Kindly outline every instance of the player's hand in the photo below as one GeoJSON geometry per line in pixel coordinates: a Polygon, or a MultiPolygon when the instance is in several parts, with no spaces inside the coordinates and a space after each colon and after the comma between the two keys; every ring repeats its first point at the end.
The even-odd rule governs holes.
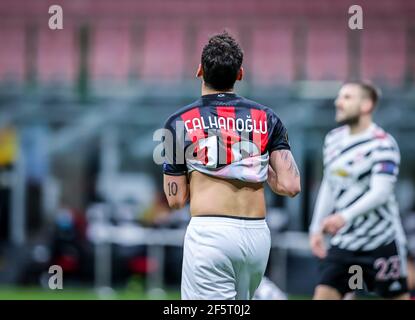
{"type": "Polygon", "coordinates": [[[315,233],[310,235],[310,244],[312,252],[314,255],[321,259],[325,258],[327,254],[326,246],[324,240],[324,236],[323,234],[319,232],[320,233],[315,233]]]}
{"type": "Polygon", "coordinates": [[[345,219],[339,214],[334,214],[325,218],[323,221],[323,225],[322,229],[323,231],[332,235],[335,235],[346,223],[345,219]]]}

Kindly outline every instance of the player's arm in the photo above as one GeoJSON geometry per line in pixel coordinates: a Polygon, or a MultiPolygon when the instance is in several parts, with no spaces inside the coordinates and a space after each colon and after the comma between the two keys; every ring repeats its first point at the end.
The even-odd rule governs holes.
{"type": "Polygon", "coordinates": [[[309,230],[310,234],[322,233],[322,228],[323,220],[328,216],[334,211],[333,195],[329,184],[326,177],[323,177],[318,194],[315,205],[312,219],[309,230]]]}
{"type": "Polygon", "coordinates": [[[188,172],[184,157],[184,148],[185,148],[183,127],[177,124],[174,119],[169,118],[164,127],[165,131],[164,133],[165,137],[164,141],[165,159],[163,166],[163,184],[164,192],[168,202],[169,207],[175,209],[179,209],[184,207],[189,197],[190,189],[188,181],[188,172]],[[182,156],[177,157],[180,152],[182,156]]]}
{"type": "Polygon", "coordinates": [[[271,153],[270,160],[270,164],[268,172],[268,183],[271,189],[277,194],[285,196],[293,197],[297,195],[301,190],[300,175],[298,168],[290,150],[276,150],[271,153]]]}
{"type": "Polygon", "coordinates": [[[390,176],[386,175],[372,175],[370,183],[370,188],[368,192],[352,205],[345,209],[339,213],[346,221],[350,221],[359,216],[367,213],[380,206],[386,202],[389,198],[390,194],[394,191],[395,179],[390,176]]]}
{"type": "Polygon", "coordinates": [[[188,182],[187,175],[180,175],[178,176],[165,174],[163,175],[164,185],[164,191],[170,208],[177,209],[183,208],[186,204],[189,197],[189,186],[188,182]]]}
{"type": "Polygon", "coordinates": [[[321,183],[316,202],[314,209],[312,221],[309,229],[310,239],[310,246],[313,254],[320,258],[324,258],[326,255],[326,248],[324,240],[323,231],[323,220],[329,215],[333,212],[334,208],[333,200],[333,196],[328,182],[326,177],[323,177],[322,183],[321,183]]]}
{"type": "MultiPolygon", "coordinates": [[[[309,229],[309,234],[310,246],[312,251],[314,255],[322,259],[326,257],[327,253],[327,250],[324,238],[323,230],[324,221],[330,214],[334,212],[334,196],[327,177],[324,173],[317,197],[314,209],[312,220],[309,229]]],[[[325,151],[327,144],[327,135],[324,142],[323,151],[323,160],[325,156],[325,151]]]]}
{"type": "Polygon", "coordinates": [[[399,170],[400,157],[399,152],[395,152],[395,154],[380,152],[374,152],[375,156],[378,160],[375,161],[371,170],[370,183],[370,189],[354,203],[345,209],[326,219],[323,224],[324,230],[329,233],[334,234],[347,223],[359,216],[367,214],[388,201],[390,194],[394,192],[394,188],[399,170]],[[379,154],[384,159],[379,161],[379,154]]]}
{"type": "Polygon", "coordinates": [[[388,200],[391,193],[393,193],[395,181],[386,175],[375,175],[371,177],[370,188],[362,197],[353,204],[345,209],[325,219],[323,223],[323,230],[328,233],[334,234],[347,223],[359,216],[367,214],[383,204],[388,200]]]}
{"type": "Polygon", "coordinates": [[[271,111],[270,116],[271,128],[268,145],[268,151],[270,155],[268,173],[268,184],[273,192],[280,195],[293,197],[301,191],[300,174],[297,165],[291,152],[291,148],[289,143],[287,130],[279,118],[271,111]]]}

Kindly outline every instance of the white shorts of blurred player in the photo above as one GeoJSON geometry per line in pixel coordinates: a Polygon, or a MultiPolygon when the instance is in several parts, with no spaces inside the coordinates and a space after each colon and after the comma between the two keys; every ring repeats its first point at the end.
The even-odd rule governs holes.
{"type": "Polygon", "coordinates": [[[286,300],[288,299],[286,294],[274,283],[269,279],[267,277],[263,277],[262,281],[261,282],[254,295],[253,300],[286,300]]]}
{"type": "Polygon", "coordinates": [[[181,296],[183,300],[247,300],[252,298],[264,274],[269,257],[271,242],[270,232],[265,219],[244,219],[220,216],[205,216],[201,217],[192,217],[186,232],[184,247],[182,273],[181,296]]]}

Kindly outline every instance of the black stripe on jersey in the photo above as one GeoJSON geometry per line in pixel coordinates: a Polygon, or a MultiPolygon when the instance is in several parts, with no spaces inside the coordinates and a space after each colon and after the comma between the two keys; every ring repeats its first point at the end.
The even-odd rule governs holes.
{"type": "Polygon", "coordinates": [[[368,219],[365,221],[369,221],[372,217],[376,219],[377,220],[371,221],[371,223],[369,226],[365,225],[363,226],[365,226],[364,230],[365,232],[362,236],[361,231],[359,233],[359,228],[360,228],[364,225],[360,225],[359,227],[356,227],[354,233],[357,238],[360,238],[366,235],[368,231],[369,231],[375,227],[378,223],[382,221],[382,218],[378,212],[374,211],[370,211],[369,215],[368,213],[367,215],[368,219]]]}
{"type": "Polygon", "coordinates": [[[355,230],[358,226],[362,225],[367,219],[367,216],[364,216],[362,220],[357,224],[357,220],[350,224],[347,229],[343,230],[340,232],[339,233],[340,235],[344,235],[348,233],[350,233],[355,230]]]}
{"type": "Polygon", "coordinates": [[[346,189],[341,189],[339,193],[337,193],[339,194],[335,196],[336,201],[340,199],[339,198],[348,190],[346,189]]]}
{"type": "MultiPolygon", "coordinates": [[[[375,213],[376,217],[377,217],[377,221],[367,229],[365,229],[363,234],[359,234],[358,228],[362,226],[364,222],[368,220],[369,215],[367,215],[362,219],[358,225],[354,224],[345,231],[340,234],[343,235],[348,233],[354,236],[354,241],[366,238],[364,243],[359,246],[358,248],[354,248],[354,250],[358,250],[364,247],[369,245],[373,240],[377,238],[392,226],[392,221],[384,218],[386,217],[379,211],[375,209],[371,214],[375,213]],[[381,223],[385,221],[387,222],[383,228],[374,234],[369,236],[369,233],[377,227],[381,223]]],[[[380,245],[387,243],[390,239],[390,237],[386,237],[380,245]]],[[[391,236],[392,237],[395,235],[391,236]]]]}
{"type": "Polygon", "coordinates": [[[363,189],[363,192],[354,199],[340,210],[339,211],[343,210],[347,208],[353,204],[357,201],[363,196],[364,196],[366,192],[370,189],[368,186],[367,189],[366,187],[364,191],[363,189]]]}
{"type": "MultiPolygon", "coordinates": [[[[381,220],[379,216],[375,215],[375,220],[371,219],[372,216],[373,218],[373,211],[369,214],[368,214],[364,224],[360,226],[360,229],[356,228],[355,228],[353,232],[349,232],[347,235],[349,238],[347,240],[343,239],[340,240],[340,246],[341,246],[347,249],[350,245],[354,245],[357,240],[360,240],[367,236],[367,230],[371,229],[372,227],[377,225],[381,220]]],[[[363,243],[361,246],[366,244],[367,243],[363,243]]],[[[352,249],[356,251],[356,248],[352,249]]],[[[346,235],[342,235],[342,236],[346,236],[346,235]]]]}
{"type": "MultiPolygon", "coordinates": [[[[201,106],[203,107],[199,107],[198,109],[200,116],[204,118],[204,119],[208,119],[208,117],[213,115],[217,115],[216,106],[201,106]]],[[[212,133],[214,133],[219,136],[221,135],[221,132],[219,128],[214,128],[206,129],[208,128],[203,128],[203,130],[206,138],[207,136],[208,138],[208,129],[212,135],[212,133]]]]}
{"type": "MultiPolygon", "coordinates": [[[[379,244],[373,249],[371,250],[373,250],[382,246],[386,246],[395,241],[396,236],[394,231],[392,234],[379,244]]],[[[366,251],[370,243],[368,243],[366,244],[360,248],[361,250],[366,251]]],[[[379,238],[379,235],[378,236],[379,238]]]]}
{"type": "Polygon", "coordinates": [[[371,174],[372,168],[369,169],[369,170],[360,174],[357,178],[358,182],[359,181],[363,179],[371,174]]]}
{"type": "MultiPolygon", "coordinates": [[[[367,239],[366,243],[365,243],[358,248],[358,250],[366,246],[370,245],[372,241],[376,238],[378,238],[381,234],[385,233],[385,231],[389,229],[392,223],[389,221],[387,225],[384,228],[384,229],[374,235],[370,236],[367,237],[367,239]]],[[[387,244],[390,240],[392,238],[393,240],[395,236],[395,232],[393,232],[391,236],[385,238],[377,247],[387,244]]]]}
{"type": "MultiPolygon", "coordinates": [[[[381,222],[384,220],[379,212],[375,209],[369,214],[374,214],[376,216],[377,220],[374,224],[367,229],[365,230],[365,234],[369,233],[372,230],[381,222]]],[[[359,238],[363,236],[366,236],[364,235],[359,235],[359,238]]]]}
{"type": "MultiPolygon", "coordinates": [[[[374,234],[369,236],[368,242],[374,238],[385,232],[385,231],[391,227],[392,223],[391,221],[385,221],[388,223],[383,227],[384,228],[378,231],[378,232],[374,234]]],[[[380,223],[384,221],[383,219],[382,221],[378,222],[380,223]]],[[[377,223],[376,227],[378,225],[377,223]]],[[[376,228],[371,228],[374,229],[376,228]]],[[[369,229],[368,231],[370,231],[369,229]]]]}
{"type": "Polygon", "coordinates": [[[374,150],[378,151],[397,151],[397,149],[395,147],[391,146],[389,147],[379,147],[374,150]]]}
{"type": "Polygon", "coordinates": [[[348,233],[353,231],[357,229],[356,228],[360,227],[361,225],[367,221],[368,217],[366,214],[365,217],[364,215],[360,222],[356,219],[356,221],[344,232],[342,234],[348,233]],[[360,223],[357,223],[358,222],[360,223]]]}
{"type": "Polygon", "coordinates": [[[373,149],[369,151],[365,154],[362,156],[366,157],[370,155],[371,155],[372,152],[377,151],[397,151],[395,147],[391,146],[393,147],[378,147],[373,149]]]}
{"type": "MultiPolygon", "coordinates": [[[[376,227],[382,220],[380,216],[379,215],[375,213],[375,218],[377,219],[372,222],[372,220],[368,227],[368,229],[366,225],[360,225],[366,227],[362,232],[362,229],[355,228],[352,232],[349,233],[352,238],[350,238],[345,246],[345,248],[347,248],[351,245],[355,244],[356,241],[363,239],[366,237],[369,238],[367,235],[369,231],[376,227]]],[[[367,241],[363,242],[358,248],[354,248],[353,250],[358,250],[363,246],[367,244],[367,241]]],[[[369,217],[373,215],[373,210],[367,217],[366,222],[369,222],[369,217]]]]}
{"type": "Polygon", "coordinates": [[[343,230],[340,232],[338,233],[341,235],[343,235],[351,232],[353,229],[352,230],[353,224],[351,224],[346,228],[348,229],[343,230]]]}
{"type": "MultiPolygon", "coordinates": [[[[384,151],[391,151],[395,152],[397,151],[395,147],[377,147],[373,149],[368,151],[368,152],[363,155],[364,158],[368,157],[373,153],[371,152],[384,151]]],[[[351,162],[350,164],[354,162],[352,161],[354,160],[350,161],[351,162]]]]}
{"type": "Polygon", "coordinates": [[[325,164],[324,163],[324,167],[326,167],[332,163],[342,155],[360,145],[370,142],[371,142],[375,139],[367,139],[360,141],[342,150],[337,156],[333,157],[330,161],[325,164]]]}
{"type": "MultiPolygon", "coordinates": [[[[252,108],[236,108],[235,106],[235,120],[239,118],[244,119],[250,118],[251,116],[251,112],[252,108]]],[[[243,137],[242,133],[240,132],[239,131],[240,138],[242,141],[242,137],[246,139],[247,138],[250,140],[248,141],[253,141],[253,130],[249,132],[248,135],[243,137]]],[[[269,123],[268,124],[269,126],[269,123]]]]}
{"type": "MultiPolygon", "coordinates": [[[[375,147],[364,154],[363,157],[365,158],[369,157],[372,153],[372,152],[379,151],[397,151],[396,148],[392,147],[375,147]]],[[[355,160],[353,159],[347,162],[348,165],[352,165],[353,164],[355,160]]]]}
{"type": "Polygon", "coordinates": [[[384,203],[386,204],[381,205],[378,210],[379,210],[379,212],[385,220],[390,220],[392,216],[392,212],[389,207],[388,204],[384,203]]]}
{"type": "MultiPolygon", "coordinates": [[[[339,210],[340,212],[348,207],[360,199],[369,189],[370,188],[366,188],[363,192],[348,204],[346,206],[339,210]]],[[[343,234],[349,233],[353,231],[358,227],[354,225],[356,224],[354,223],[350,225],[349,226],[346,230],[345,230],[340,233],[343,234]]],[[[367,220],[367,218],[365,215],[365,219],[357,226],[359,226],[367,220]]]]}
{"type": "Polygon", "coordinates": [[[377,149],[373,149],[371,150],[370,150],[366,153],[362,156],[364,157],[366,157],[370,156],[373,151],[377,149]]]}

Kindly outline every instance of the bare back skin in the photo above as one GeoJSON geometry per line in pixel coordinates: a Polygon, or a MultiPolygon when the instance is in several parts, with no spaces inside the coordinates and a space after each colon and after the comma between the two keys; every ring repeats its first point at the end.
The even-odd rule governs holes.
{"type": "Polygon", "coordinates": [[[227,215],[241,217],[264,218],[266,213],[264,187],[264,183],[250,183],[238,180],[226,180],[205,175],[194,170],[190,175],[190,212],[192,216],[213,215],[227,215]]]}

